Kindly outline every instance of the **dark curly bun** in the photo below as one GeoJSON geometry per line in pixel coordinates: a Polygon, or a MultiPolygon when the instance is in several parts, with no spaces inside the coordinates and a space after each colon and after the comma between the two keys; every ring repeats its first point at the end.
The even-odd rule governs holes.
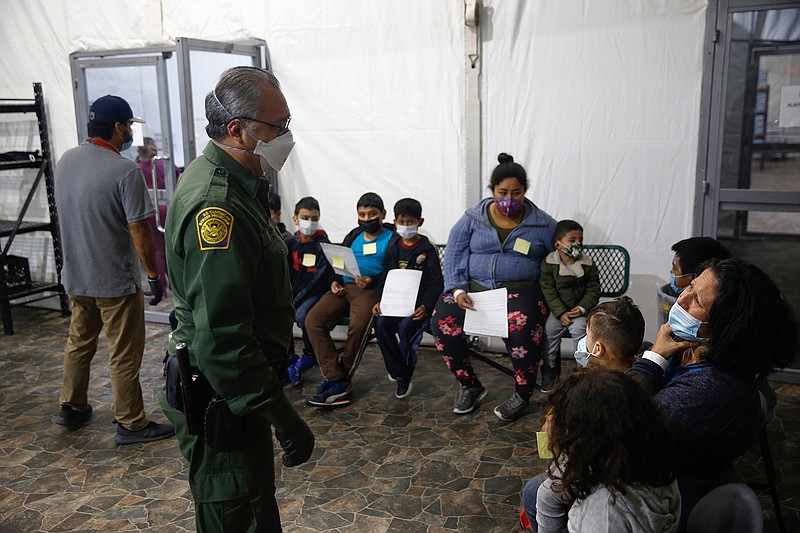
{"type": "Polygon", "coordinates": [[[504,153],[500,153],[497,158],[499,163],[502,164],[509,163],[513,163],[514,161],[513,157],[511,155],[504,153]]]}
{"type": "Polygon", "coordinates": [[[526,191],[528,187],[527,176],[525,169],[522,166],[515,162],[512,156],[503,152],[498,155],[497,159],[499,164],[494,170],[491,175],[489,189],[493,191],[499,183],[508,178],[516,178],[526,191]]]}

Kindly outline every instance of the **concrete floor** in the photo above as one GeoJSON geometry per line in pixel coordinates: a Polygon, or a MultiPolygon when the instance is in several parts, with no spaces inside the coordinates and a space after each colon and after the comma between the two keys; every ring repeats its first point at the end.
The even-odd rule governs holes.
{"type": "MultiPolygon", "coordinates": [[[[537,456],[533,434],[542,424],[540,409],[531,406],[529,415],[511,424],[502,424],[491,412],[513,390],[509,377],[475,363],[489,394],[474,415],[456,416],[451,412],[455,383],[434,350],[422,348],[412,397],[397,401],[376,348],[370,347],[354,381],[354,404],[338,410],[319,410],[302,406],[302,397],[310,393],[320,378],[317,368],[310,372],[305,390],[287,389],[287,393],[317,435],[317,447],[308,465],[284,470],[277,461],[277,491],[285,531],[396,532],[515,532],[522,486],[528,478],[543,470],[546,462],[537,456]]],[[[69,320],[52,311],[22,307],[14,309],[16,335],[0,337],[0,532],[45,531],[136,531],[169,532],[194,531],[193,505],[186,479],[186,462],[180,457],[175,439],[120,447],[113,442],[112,399],[104,347],[95,359],[89,397],[95,412],[90,424],[72,433],[54,424],[61,381],[61,355],[69,320]]],[[[800,461],[800,386],[777,384],[780,403],[768,432],[778,469],[779,489],[788,531],[799,531],[800,461]]],[[[156,401],[162,384],[161,365],[168,327],[154,324],[147,326],[148,347],[141,373],[147,413],[158,422],[163,420],[156,401]]],[[[744,475],[755,482],[765,480],[757,446],[741,460],[744,475]]],[[[766,490],[758,490],[769,531],[777,531],[771,502],[766,490]]]]}

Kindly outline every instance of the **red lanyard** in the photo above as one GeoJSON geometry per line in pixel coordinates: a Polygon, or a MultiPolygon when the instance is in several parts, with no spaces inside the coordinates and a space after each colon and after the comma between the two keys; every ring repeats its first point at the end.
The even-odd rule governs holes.
{"type": "Polygon", "coordinates": [[[91,138],[87,138],[87,142],[91,143],[96,145],[113,151],[118,154],[120,153],[118,149],[112,145],[101,139],[97,138],[89,137],[91,138]]]}

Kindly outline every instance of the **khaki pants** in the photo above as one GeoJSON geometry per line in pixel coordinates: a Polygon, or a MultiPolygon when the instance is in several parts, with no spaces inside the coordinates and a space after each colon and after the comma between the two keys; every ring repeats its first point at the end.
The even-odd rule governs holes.
{"type": "Polygon", "coordinates": [[[143,296],[141,290],[134,294],[112,298],[86,297],[71,295],[72,313],[69,332],[64,353],[64,380],[60,402],[78,408],[86,407],[88,400],[88,391],[91,363],[97,349],[99,335],[104,326],[108,340],[109,370],[114,398],[114,414],[117,422],[127,429],[136,431],[145,427],[149,422],[144,412],[142,392],[139,377],[144,348],[145,337],[143,296]]]}
{"type": "Polygon", "coordinates": [[[344,296],[337,296],[330,292],[326,292],[306,316],[306,330],[324,378],[329,381],[344,380],[355,361],[361,341],[370,322],[373,305],[379,301],[378,292],[374,288],[360,289],[353,283],[346,283],[344,296]],[[350,320],[342,360],[340,364],[335,344],[331,338],[330,332],[349,311],[350,320]]]}

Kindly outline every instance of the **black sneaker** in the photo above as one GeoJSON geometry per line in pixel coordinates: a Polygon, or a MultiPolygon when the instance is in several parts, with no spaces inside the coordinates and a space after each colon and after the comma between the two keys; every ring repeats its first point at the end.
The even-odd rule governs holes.
{"type": "Polygon", "coordinates": [[[68,429],[73,430],[78,428],[88,422],[92,415],[92,409],[91,405],[87,405],[83,410],[72,409],[68,404],[62,404],[60,412],[56,420],[56,424],[67,427],[68,429]]]}
{"type": "Polygon", "coordinates": [[[413,384],[410,379],[405,379],[401,378],[396,380],[397,387],[396,390],[396,398],[401,399],[408,397],[411,393],[413,389],[413,384]]]}
{"type": "Polygon", "coordinates": [[[525,400],[515,392],[513,396],[495,408],[494,411],[495,415],[503,421],[512,421],[523,415],[530,402],[525,400]]]}
{"type": "Polygon", "coordinates": [[[124,428],[121,424],[117,424],[115,439],[116,443],[122,445],[126,444],[150,442],[167,438],[172,436],[176,433],[174,426],[167,424],[159,424],[151,421],[144,428],[136,431],[124,428]]]}
{"type": "Polygon", "coordinates": [[[457,414],[466,414],[472,412],[475,408],[477,404],[486,394],[486,390],[484,386],[469,387],[463,386],[457,391],[454,405],[453,412],[457,414]]]}

